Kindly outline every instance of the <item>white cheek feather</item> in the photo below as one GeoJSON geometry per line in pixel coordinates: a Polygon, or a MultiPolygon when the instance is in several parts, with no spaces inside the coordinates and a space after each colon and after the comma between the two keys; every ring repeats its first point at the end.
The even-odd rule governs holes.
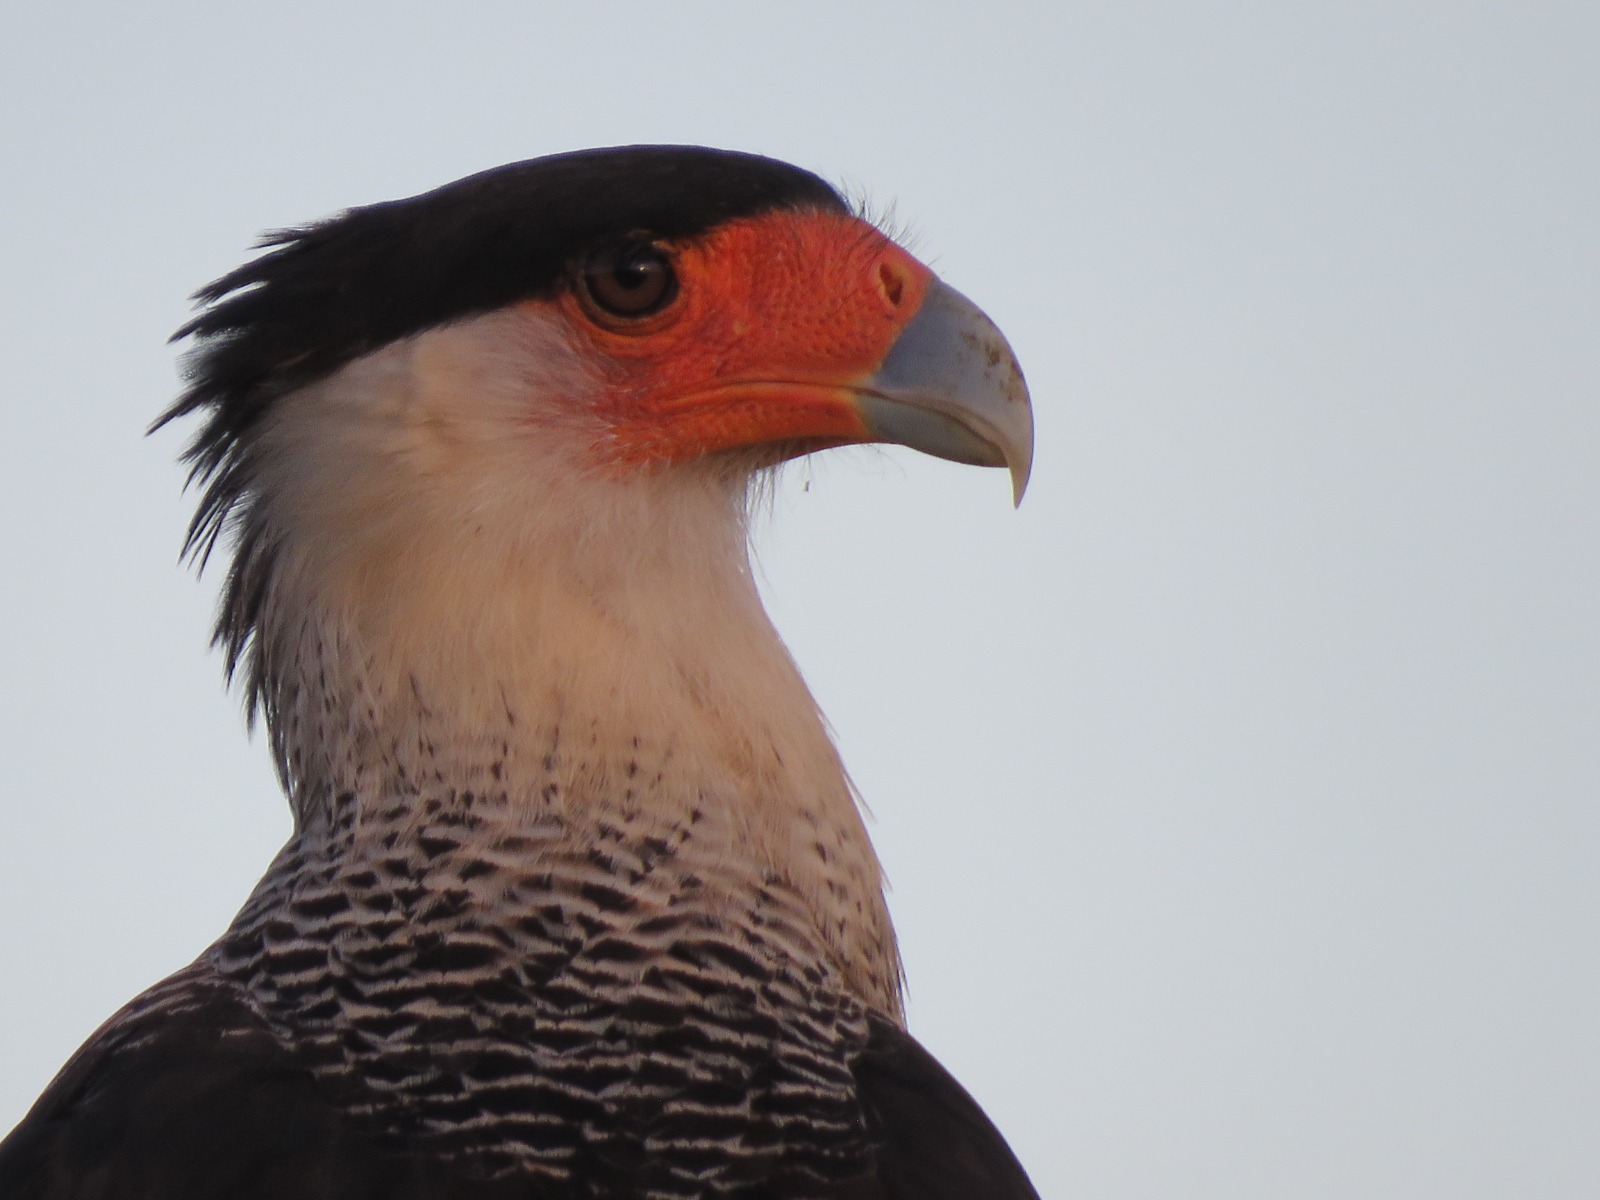
{"type": "Polygon", "coordinates": [[[594,448],[608,435],[594,408],[606,382],[569,343],[555,311],[526,304],[433,330],[391,345],[274,404],[259,438],[255,488],[269,540],[279,546],[256,643],[276,711],[272,732],[302,827],[314,826],[322,798],[344,791],[390,803],[396,780],[462,787],[486,770],[528,812],[553,803],[575,827],[632,813],[663,822],[704,819],[723,847],[707,870],[775,874],[811,905],[815,939],[874,1008],[898,1012],[898,967],[878,869],[848,780],[809,691],[762,609],[749,567],[745,514],[748,473],[716,460],[622,473],[597,466],[594,448]]]}

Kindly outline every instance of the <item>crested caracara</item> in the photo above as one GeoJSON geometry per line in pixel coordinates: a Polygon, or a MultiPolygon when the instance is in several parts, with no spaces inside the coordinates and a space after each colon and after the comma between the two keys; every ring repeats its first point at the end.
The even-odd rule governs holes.
{"type": "Polygon", "coordinates": [[[215,637],[269,743],[294,815],[294,832],[230,928],[191,965],[134,1000],[93,1035],[0,1148],[3,1200],[1018,1200],[1035,1194],[1003,1140],[967,1094],[903,1029],[899,959],[876,860],[845,771],[801,676],[763,612],[748,560],[747,505],[752,481],[781,461],[838,444],[892,441],[960,462],[1007,467],[1019,497],[1031,466],[1031,409],[1012,351],[988,318],[808,172],[761,157],[696,148],[635,146],[530,160],[269,237],[264,254],[199,292],[186,390],[158,422],[198,417],[188,460],[201,495],[187,547],[202,562],[220,543],[231,555],[215,637]]]}

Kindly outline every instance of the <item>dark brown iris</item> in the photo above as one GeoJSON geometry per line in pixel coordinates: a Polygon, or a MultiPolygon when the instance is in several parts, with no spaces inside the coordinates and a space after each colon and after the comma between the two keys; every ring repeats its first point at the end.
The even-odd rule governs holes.
{"type": "Polygon", "coordinates": [[[631,240],[597,250],[584,262],[580,276],[581,284],[588,298],[600,312],[616,318],[633,319],[652,315],[669,305],[677,294],[676,276],[668,254],[650,241],[631,240]]]}

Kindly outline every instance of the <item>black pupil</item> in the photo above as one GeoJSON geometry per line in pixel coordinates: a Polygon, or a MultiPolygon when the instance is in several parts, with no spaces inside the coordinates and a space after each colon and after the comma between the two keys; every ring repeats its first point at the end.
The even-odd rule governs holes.
{"type": "Polygon", "coordinates": [[[614,279],[619,286],[630,291],[648,286],[660,265],[658,257],[653,248],[641,247],[628,252],[626,256],[619,261],[614,272],[614,279]]]}

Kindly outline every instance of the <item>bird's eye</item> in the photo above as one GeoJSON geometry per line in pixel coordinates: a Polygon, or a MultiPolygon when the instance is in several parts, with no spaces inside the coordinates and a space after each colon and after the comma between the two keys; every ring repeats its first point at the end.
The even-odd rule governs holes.
{"type": "Polygon", "coordinates": [[[647,241],[629,241],[600,249],[589,256],[582,266],[580,281],[586,296],[601,313],[615,318],[636,319],[652,315],[669,305],[677,295],[677,281],[670,257],[659,246],[647,241]]]}

